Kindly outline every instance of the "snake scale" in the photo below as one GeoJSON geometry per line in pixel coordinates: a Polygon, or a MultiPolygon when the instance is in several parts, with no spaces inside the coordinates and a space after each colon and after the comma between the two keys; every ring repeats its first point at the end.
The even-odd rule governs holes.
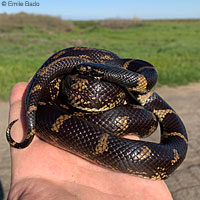
{"type": "Polygon", "coordinates": [[[11,134],[11,129],[17,119],[9,124],[6,133],[7,139],[11,146],[17,148],[25,148],[30,144],[35,134],[45,141],[55,146],[76,154],[95,163],[113,170],[155,180],[166,179],[182,162],[186,155],[188,144],[187,134],[184,125],[179,117],[173,109],[156,93],[151,90],[156,83],[157,79],[157,73],[155,67],[151,64],[145,61],[137,59],[122,59],[114,53],[106,50],[83,47],[73,47],[59,51],[46,60],[44,64],[37,71],[29,84],[26,94],[26,100],[25,104],[27,124],[27,137],[21,142],[17,142],[12,139],[11,134]],[[156,143],[139,140],[132,140],[122,137],[128,134],[134,134],[140,137],[147,137],[157,129],[158,122],[160,125],[161,139],[160,143],[156,143]]]}

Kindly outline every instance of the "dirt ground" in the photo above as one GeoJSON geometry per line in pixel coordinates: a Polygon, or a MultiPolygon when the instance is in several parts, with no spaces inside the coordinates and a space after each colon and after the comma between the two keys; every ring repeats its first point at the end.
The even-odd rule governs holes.
{"type": "MultiPolygon", "coordinates": [[[[200,125],[199,121],[200,117],[200,83],[194,83],[186,86],[182,86],[171,88],[165,86],[160,88],[155,89],[176,111],[179,115],[183,121],[186,127],[188,133],[189,139],[189,148],[187,156],[185,160],[182,165],[178,168],[172,176],[166,180],[166,182],[173,196],[174,200],[180,200],[184,199],[189,200],[196,200],[200,199],[200,138],[198,134],[200,133],[200,125]]],[[[9,146],[6,141],[5,132],[7,124],[9,107],[8,103],[4,102],[0,102],[0,200],[6,199],[9,190],[10,180],[10,161],[9,146]]],[[[159,130],[149,139],[152,141],[159,141],[159,130]]]]}

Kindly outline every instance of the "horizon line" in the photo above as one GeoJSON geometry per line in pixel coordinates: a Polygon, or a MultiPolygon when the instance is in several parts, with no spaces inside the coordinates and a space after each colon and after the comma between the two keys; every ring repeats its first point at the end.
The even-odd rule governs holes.
{"type": "Polygon", "coordinates": [[[20,11],[22,12],[12,12],[14,13],[0,12],[0,14],[2,14],[13,15],[23,13],[25,14],[36,15],[48,16],[62,19],[63,20],[80,21],[93,21],[110,20],[135,20],[150,20],[182,20],[200,20],[200,17],[163,17],[157,18],[159,17],[153,18],[155,17],[143,18],[139,17],[135,15],[136,16],[130,17],[116,17],[98,18],[86,18],[72,17],[68,17],[56,15],[46,14],[36,13],[32,13],[26,12],[20,11]]]}

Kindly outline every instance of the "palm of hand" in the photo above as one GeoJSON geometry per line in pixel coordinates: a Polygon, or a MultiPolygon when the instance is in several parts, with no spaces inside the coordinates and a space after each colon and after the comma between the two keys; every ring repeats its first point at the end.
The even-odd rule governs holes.
{"type": "MultiPolygon", "coordinates": [[[[70,199],[138,199],[142,200],[155,199],[171,199],[171,196],[164,182],[162,181],[154,181],[116,172],[100,167],[77,156],[52,146],[35,137],[30,146],[22,150],[15,149],[11,148],[12,168],[12,182],[10,194],[10,198],[22,189],[21,194],[25,191],[32,192],[37,191],[40,197],[39,191],[42,189],[41,195],[43,195],[45,190],[46,194],[51,193],[60,199],[66,199],[67,196],[70,199]],[[31,189],[27,191],[27,184],[31,189]],[[21,187],[16,187],[18,185],[21,187]]],[[[19,83],[12,90],[10,102],[11,106],[10,113],[10,117],[9,121],[19,118],[20,119],[13,128],[12,132],[13,138],[19,141],[26,132],[24,112],[24,94],[28,83],[19,83]]]]}

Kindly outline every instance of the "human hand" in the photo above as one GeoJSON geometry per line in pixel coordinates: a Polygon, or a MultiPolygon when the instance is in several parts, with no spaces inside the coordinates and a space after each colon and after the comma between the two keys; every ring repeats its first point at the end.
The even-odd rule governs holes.
{"type": "MultiPolygon", "coordinates": [[[[155,200],[159,199],[167,200],[172,199],[171,195],[164,181],[156,181],[145,179],[130,175],[115,172],[96,165],[77,156],[48,144],[35,136],[32,142],[27,148],[21,150],[19,149],[11,148],[11,157],[12,163],[11,176],[12,174],[11,186],[8,200],[25,200],[60,199],[58,200],[67,199],[71,200],[78,199],[83,200],[92,199],[127,200],[129,199],[134,200],[155,200]]],[[[19,118],[19,121],[12,127],[12,136],[16,141],[20,141],[25,134],[26,136],[26,126],[24,105],[25,99],[25,94],[28,83],[25,82],[16,84],[12,90],[10,100],[10,113],[9,122],[19,118]]]]}

